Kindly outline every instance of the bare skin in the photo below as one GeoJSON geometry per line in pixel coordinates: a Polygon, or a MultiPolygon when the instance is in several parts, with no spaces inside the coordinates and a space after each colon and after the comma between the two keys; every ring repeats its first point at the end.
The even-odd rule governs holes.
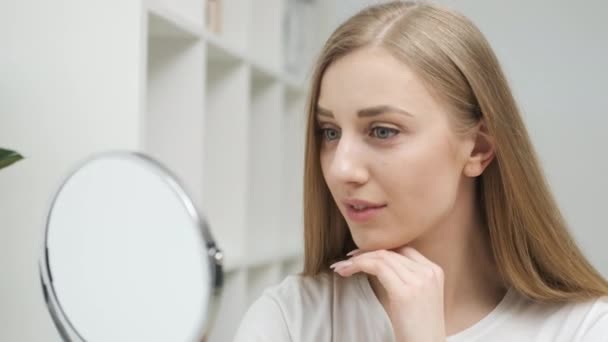
{"type": "Polygon", "coordinates": [[[446,337],[470,327],[493,310],[506,293],[493,260],[485,230],[476,205],[475,182],[494,157],[494,148],[481,123],[468,135],[456,134],[451,123],[449,109],[432,96],[411,69],[384,50],[376,47],[356,51],[334,62],[327,70],[322,80],[317,117],[323,140],[320,157],[323,174],[334,199],[345,218],[355,242],[360,249],[349,259],[333,266],[335,271],[345,277],[361,272],[368,273],[371,287],[390,318],[397,341],[445,341],[446,337]],[[373,214],[360,216],[372,207],[373,214]]]}

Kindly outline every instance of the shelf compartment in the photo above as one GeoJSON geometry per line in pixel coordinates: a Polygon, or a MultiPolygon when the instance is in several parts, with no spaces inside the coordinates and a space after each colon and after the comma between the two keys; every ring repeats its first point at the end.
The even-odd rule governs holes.
{"type": "Polygon", "coordinates": [[[241,260],[240,256],[244,253],[246,230],[248,226],[247,218],[247,204],[249,165],[249,138],[250,116],[249,104],[250,90],[250,70],[244,63],[221,63],[207,59],[206,85],[206,100],[204,125],[206,129],[204,139],[204,158],[203,205],[212,231],[221,249],[225,252],[226,262],[229,263],[233,260],[241,260]]]}
{"type": "Polygon", "coordinates": [[[217,63],[244,63],[250,66],[253,72],[259,75],[263,74],[286,86],[292,92],[303,93],[306,89],[305,85],[297,80],[292,76],[280,71],[280,66],[277,65],[273,66],[267,63],[257,61],[243,49],[224,40],[222,37],[204,30],[203,35],[203,39],[207,42],[208,58],[217,63]]]}
{"type": "MultiPolygon", "coordinates": [[[[166,1],[154,0],[146,0],[146,9],[148,13],[149,27],[149,36],[158,37],[187,38],[201,38],[203,29],[202,22],[202,18],[195,16],[193,17],[185,15],[174,6],[166,1]]],[[[199,13],[200,11],[195,4],[187,7],[192,7],[195,9],[190,13],[199,13]]]]}
{"type": "Polygon", "coordinates": [[[253,73],[251,81],[251,112],[249,150],[250,159],[248,211],[247,246],[247,255],[262,255],[266,253],[276,253],[281,243],[278,238],[280,227],[280,197],[281,157],[281,133],[282,119],[281,112],[283,96],[283,87],[273,79],[264,74],[253,73]]]}
{"type": "Polygon", "coordinates": [[[203,91],[203,66],[201,62],[204,55],[203,46],[199,41],[191,40],[148,37],[147,45],[148,51],[146,86],[146,114],[144,118],[143,150],[170,169],[178,178],[199,209],[201,209],[202,163],[204,128],[203,115],[203,100],[200,95],[203,91]]]}
{"type": "MultiPolygon", "coordinates": [[[[236,50],[245,52],[247,48],[248,34],[250,27],[250,20],[249,15],[253,0],[219,0],[220,7],[219,12],[220,32],[211,31],[205,24],[205,36],[214,37],[212,39],[224,45],[229,46],[236,50]]],[[[242,52],[238,55],[244,55],[242,52]]]]}
{"type": "Polygon", "coordinates": [[[249,53],[252,57],[252,60],[262,65],[274,66],[277,71],[283,70],[283,34],[284,4],[285,0],[257,0],[251,4],[250,16],[251,28],[249,31],[248,48],[249,53]]]}
{"type": "Polygon", "coordinates": [[[208,60],[214,63],[229,64],[242,63],[246,63],[247,59],[243,50],[225,41],[220,37],[210,32],[204,32],[203,34],[208,46],[208,60]]]}
{"type": "Polygon", "coordinates": [[[305,134],[306,125],[305,114],[305,106],[306,96],[299,92],[292,92],[288,91],[285,95],[283,116],[282,137],[283,155],[282,159],[281,192],[281,240],[285,249],[289,251],[299,252],[303,251],[304,240],[303,231],[303,178],[305,134]]]}

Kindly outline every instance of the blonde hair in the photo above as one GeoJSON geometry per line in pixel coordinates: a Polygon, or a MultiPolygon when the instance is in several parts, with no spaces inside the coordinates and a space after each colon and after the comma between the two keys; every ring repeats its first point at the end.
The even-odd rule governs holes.
{"type": "Polygon", "coordinates": [[[452,119],[462,131],[473,127],[482,119],[495,144],[495,159],[477,180],[479,208],[488,230],[489,239],[498,270],[505,282],[527,297],[541,301],[565,301],[591,298],[608,294],[608,284],[583,256],[569,233],[564,220],[546,182],[520,113],[498,61],[485,37],[472,22],[460,14],[433,4],[404,1],[398,1],[368,7],[346,21],[334,32],[323,47],[313,73],[307,107],[307,118],[304,181],[304,227],[305,249],[304,275],[315,275],[327,271],[331,262],[343,258],[346,252],[356,248],[344,219],[331,196],[322,174],[319,160],[320,146],[315,115],[322,77],[327,68],[336,60],[358,49],[372,46],[381,47],[412,68],[431,90],[448,105],[454,115],[452,119]]]}

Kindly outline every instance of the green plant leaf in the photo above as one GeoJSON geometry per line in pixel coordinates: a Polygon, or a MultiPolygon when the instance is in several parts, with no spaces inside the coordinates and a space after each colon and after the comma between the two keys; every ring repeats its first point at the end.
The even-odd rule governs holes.
{"type": "Polygon", "coordinates": [[[18,153],[14,151],[4,149],[0,148],[0,169],[4,168],[24,158],[23,157],[18,153]]]}

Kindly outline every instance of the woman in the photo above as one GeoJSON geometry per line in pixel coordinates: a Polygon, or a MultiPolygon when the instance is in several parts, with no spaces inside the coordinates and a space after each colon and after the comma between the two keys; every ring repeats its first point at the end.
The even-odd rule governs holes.
{"type": "Polygon", "coordinates": [[[518,109],[494,53],[480,31],[464,16],[434,5],[408,2],[392,2],[367,8],[338,27],[322,50],[313,77],[309,102],[304,186],[305,268],[302,275],[289,277],[277,286],[266,291],[247,312],[236,335],[238,341],[608,341],[608,283],[590,266],[574,243],[546,183],[518,109]]]}

